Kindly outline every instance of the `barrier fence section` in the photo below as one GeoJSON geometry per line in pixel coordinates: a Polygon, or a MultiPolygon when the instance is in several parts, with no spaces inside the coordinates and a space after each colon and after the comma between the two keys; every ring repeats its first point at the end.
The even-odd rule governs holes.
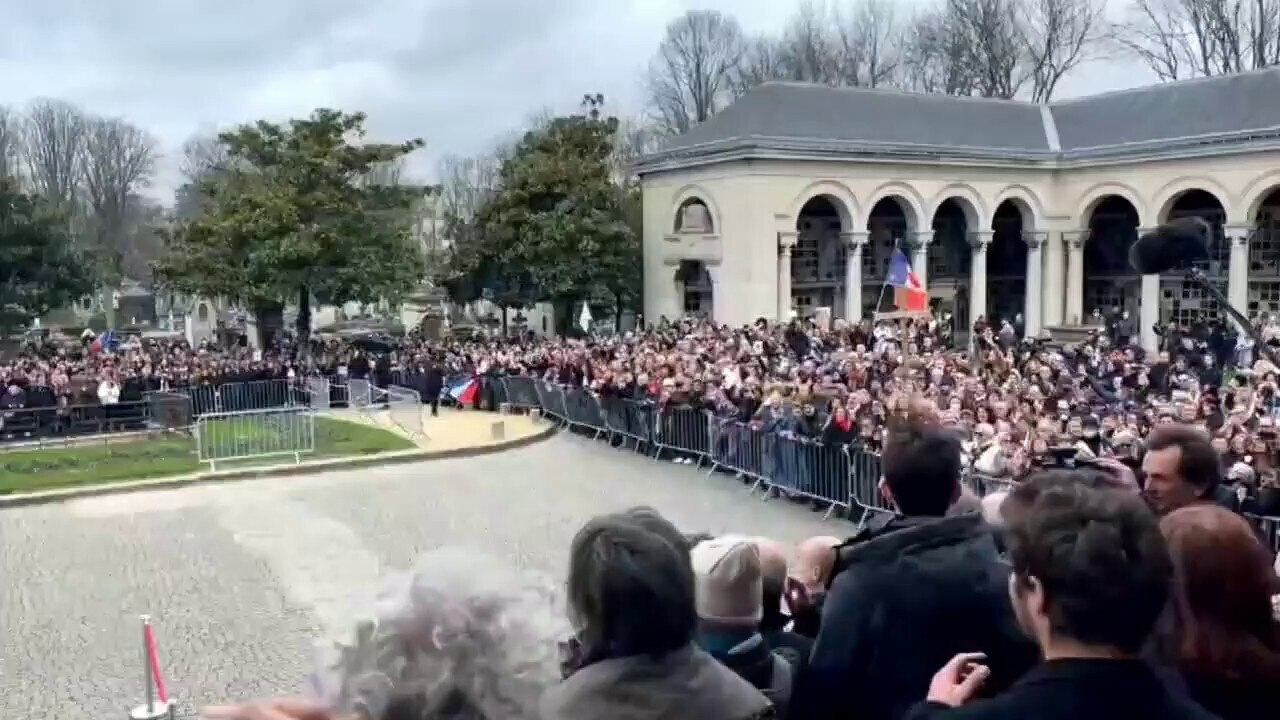
{"type": "MultiPolygon", "coordinates": [[[[828,517],[838,511],[860,525],[876,514],[893,514],[895,510],[882,493],[880,455],[859,445],[835,446],[786,432],[769,431],[764,423],[749,423],[718,417],[709,412],[685,406],[659,406],[654,403],[596,394],[582,388],[565,388],[531,376],[505,376],[498,379],[506,406],[518,410],[536,410],[562,427],[595,438],[603,437],[614,446],[709,466],[708,473],[725,472],[750,482],[750,491],[808,499],[825,506],[828,517]]],[[[978,497],[1013,488],[1014,480],[969,472],[961,479],[978,497]]],[[[1247,516],[1275,551],[1280,554],[1280,518],[1247,516]]]]}
{"type": "Polygon", "coordinates": [[[58,405],[27,408],[0,408],[0,443],[31,443],[82,436],[142,430],[146,428],[152,417],[152,407],[148,399],[104,404],[58,405]]]}
{"type": "Polygon", "coordinates": [[[315,411],[305,405],[270,409],[209,413],[198,418],[193,433],[200,462],[209,464],[211,470],[216,470],[219,463],[275,456],[293,456],[294,463],[301,463],[302,455],[315,452],[315,411]]]}
{"type": "Polygon", "coordinates": [[[390,385],[384,390],[389,417],[394,424],[414,438],[425,437],[425,422],[421,397],[416,390],[396,385],[390,385]]]}

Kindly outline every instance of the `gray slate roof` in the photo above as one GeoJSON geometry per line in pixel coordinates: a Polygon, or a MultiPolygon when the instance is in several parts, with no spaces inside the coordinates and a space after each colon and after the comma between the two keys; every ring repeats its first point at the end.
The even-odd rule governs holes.
{"type": "Polygon", "coordinates": [[[765,150],[858,153],[901,153],[1034,160],[1077,159],[1144,154],[1212,143],[1243,142],[1261,137],[1280,138],[1280,67],[1237,75],[1191,80],[1056,102],[1046,106],[1020,101],[957,97],[774,81],[759,86],[714,117],[673,140],[641,165],[740,150],[765,150]]]}

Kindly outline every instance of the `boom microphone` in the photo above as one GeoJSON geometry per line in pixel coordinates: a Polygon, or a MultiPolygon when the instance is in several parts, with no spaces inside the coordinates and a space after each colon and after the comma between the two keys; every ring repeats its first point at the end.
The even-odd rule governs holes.
{"type": "Polygon", "coordinates": [[[1133,268],[1140,274],[1159,274],[1175,268],[1187,268],[1195,261],[1208,259],[1208,244],[1211,228],[1205,220],[1197,217],[1183,217],[1160,226],[1140,237],[1130,248],[1129,260],[1133,268]]]}

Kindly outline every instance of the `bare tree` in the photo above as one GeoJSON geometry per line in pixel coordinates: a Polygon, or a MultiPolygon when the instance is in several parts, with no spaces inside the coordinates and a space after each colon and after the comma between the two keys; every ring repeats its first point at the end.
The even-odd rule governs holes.
{"type": "Polygon", "coordinates": [[[155,141],[147,132],[125,121],[113,118],[92,118],[87,121],[80,165],[83,170],[83,186],[91,214],[91,224],[95,250],[105,254],[113,267],[124,254],[127,243],[130,198],[149,183],[157,157],[155,141]]]}
{"type": "Polygon", "coordinates": [[[967,47],[969,55],[968,62],[974,74],[976,94],[983,97],[1012,98],[1016,96],[1029,78],[1025,60],[1024,44],[1015,0],[947,0],[947,11],[951,21],[952,31],[958,33],[967,47]]]}
{"type": "Polygon", "coordinates": [[[1018,5],[1018,21],[1031,84],[1031,101],[1036,102],[1048,102],[1062,79],[1081,63],[1089,59],[1089,52],[1094,46],[1100,30],[1106,0],[1021,0],[1018,5]]]}
{"type": "Polygon", "coordinates": [[[916,92],[952,95],[972,95],[977,93],[977,73],[973,63],[974,52],[964,26],[946,6],[930,10],[919,15],[914,19],[904,35],[901,78],[904,86],[916,92]]]}
{"type": "Polygon", "coordinates": [[[483,204],[500,186],[501,161],[495,156],[462,157],[450,155],[442,158],[439,164],[441,210],[444,215],[464,221],[473,217],[483,204]]]}
{"type": "Polygon", "coordinates": [[[225,146],[219,138],[216,132],[203,132],[192,135],[182,145],[182,156],[179,162],[180,171],[188,183],[195,183],[225,170],[229,162],[229,155],[225,146]]]}
{"type": "Polygon", "coordinates": [[[82,166],[88,121],[84,113],[76,106],[59,100],[39,99],[30,104],[23,126],[23,155],[27,165],[29,177],[34,189],[56,207],[69,214],[75,210],[77,193],[82,177],[82,166]]]}
{"type": "Polygon", "coordinates": [[[135,193],[129,196],[126,203],[121,244],[119,248],[121,270],[125,276],[150,285],[152,278],[151,265],[165,253],[165,243],[163,231],[167,221],[165,209],[160,203],[135,193]]]}
{"type": "Polygon", "coordinates": [[[666,132],[682,133],[715,115],[729,99],[733,86],[736,67],[745,47],[742,31],[736,19],[716,11],[688,11],[668,25],[665,37],[650,65],[647,83],[652,109],[666,132]]]}
{"type": "Polygon", "coordinates": [[[789,77],[783,55],[782,43],[774,38],[766,36],[755,36],[744,41],[744,47],[730,82],[730,96],[735,99],[745,94],[763,82],[785,79],[789,77]]]}
{"type": "Polygon", "coordinates": [[[22,140],[21,135],[21,122],[19,117],[6,106],[0,106],[0,179],[7,178],[16,178],[20,173],[19,163],[22,140]]]}
{"type": "Polygon", "coordinates": [[[613,159],[615,180],[622,185],[634,180],[632,169],[635,162],[644,156],[657,151],[661,147],[662,133],[650,119],[644,117],[620,120],[614,139],[613,159]]]}
{"type": "Polygon", "coordinates": [[[835,28],[836,22],[825,4],[811,0],[805,0],[783,30],[781,44],[781,61],[786,70],[787,75],[791,80],[831,85],[841,85],[842,74],[841,42],[835,28]]]}
{"type": "Polygon", "coordinates": [[[1162,80],[1229,74],[1280,64],[1280,0],[1130,0],[1125,22],[1111,26],[1109,36],[1121,49],[1147,66],[1162,80]]]}
{"type": "Polygon", "coordinates": [[[844,11],[835,13],[836,33],[839,48],[838,63],[838,80],[844,85],[876,88],[895,84],[901,61],[901,49],[903,30],[897,22],[893,6],[886,0],[860,0],[844,11]]]}

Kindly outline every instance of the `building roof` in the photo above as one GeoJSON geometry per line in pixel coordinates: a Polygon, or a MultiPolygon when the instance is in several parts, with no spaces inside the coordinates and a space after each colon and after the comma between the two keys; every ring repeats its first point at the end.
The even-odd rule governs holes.
{"type": "Polygon", "coordinates": [[[764,83],[704,123],[675,138],[640,164],[642,173],[667,162],[768,153],[895,155],[1024,161],[1081,160],[1095,158],[1124,158],[1175,153],[1212,146],[1280,139],[1280,67],[1248,73],[1170,83],[1055,102],[1045,105],[1020,101],[922,94],[861,88],[841,88],[790,82],[764,83]]]}

